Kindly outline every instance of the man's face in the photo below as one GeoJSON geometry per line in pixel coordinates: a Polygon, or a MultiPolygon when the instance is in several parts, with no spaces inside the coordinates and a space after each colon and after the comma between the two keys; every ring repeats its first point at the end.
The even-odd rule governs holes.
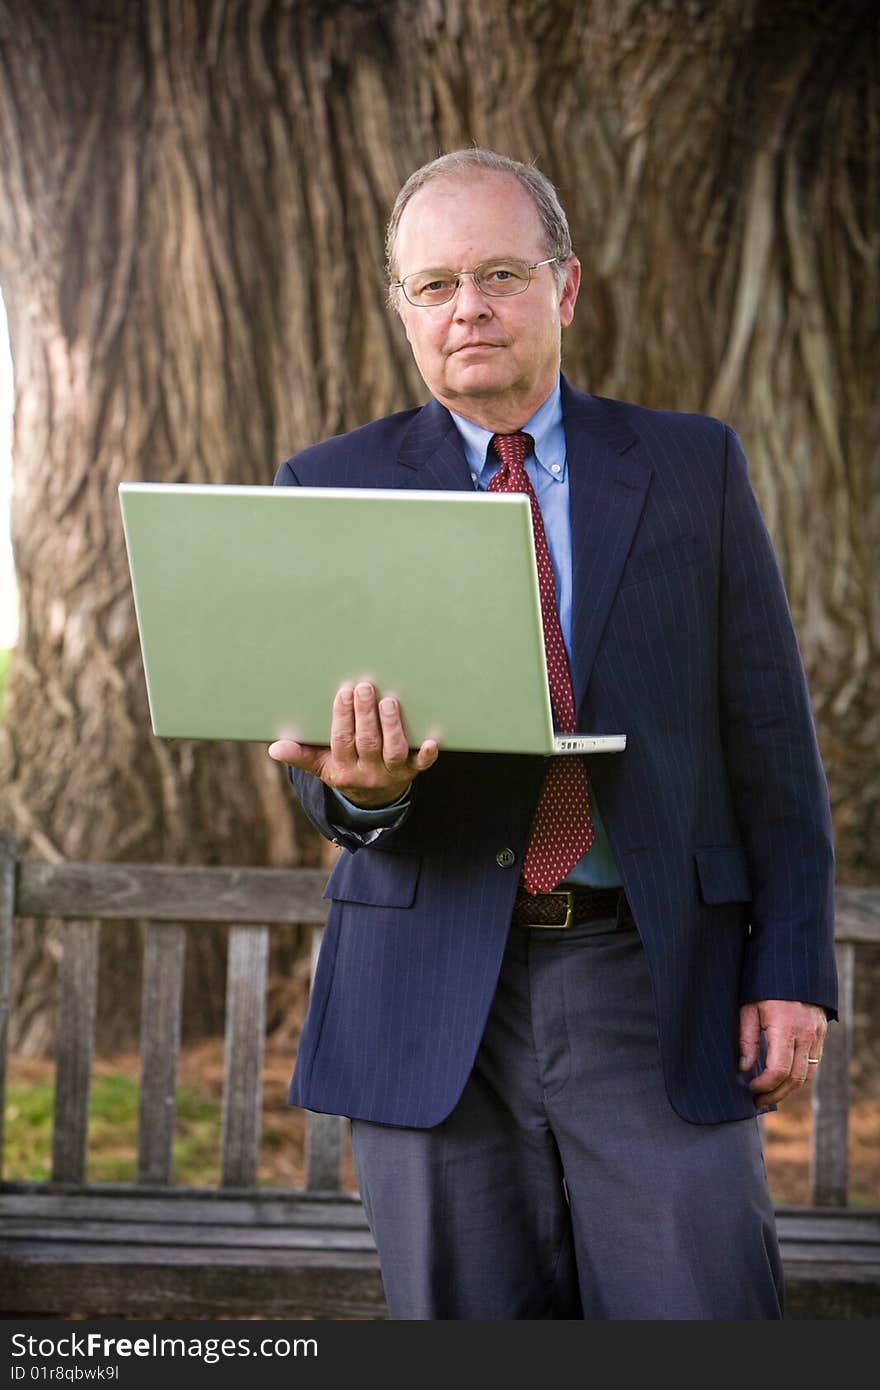
{"type": "MultiPolygon", "coordinates": [[[[571,323],[579,282],[580,265],[574,257],[568,262],[566,284],[561,290],[551,264],[534,270],[527,291],[512,297],[486,296],[469,276],[464,277],[453,300],[441,306],[419,307],[409,304],[400,291],[398,307],[417,366],[431,393],[447,407],[492,429],[518,429],[551,392],[560,368],[561,328],[571,323]]],[[[538,210],[527,191],[512,176],[492,170],[435,179],[412,197],[401,216],[396,249],[397,278],[425,269],[470,270],[491,258],[512,257],[534,264],[549,254],[538,210]]]]}

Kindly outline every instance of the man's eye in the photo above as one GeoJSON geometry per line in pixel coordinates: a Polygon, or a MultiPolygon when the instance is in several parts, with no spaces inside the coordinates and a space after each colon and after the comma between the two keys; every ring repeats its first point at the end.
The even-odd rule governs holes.
{"type": "Polygon", "coordinates": [[[448,292],[454,288],[454,282],[450,277],[436,276],[429,279],[421,279],[415,282],[413,288],[416,295],[422,297],[429,297],[448,292]]]}
{"type": "Polygon", "coordinates": [[[480,279],[490,284],[506,284],[524,278],[519,268],[508,264],[498,264],[489,266],[481,272],[480,279]]]}

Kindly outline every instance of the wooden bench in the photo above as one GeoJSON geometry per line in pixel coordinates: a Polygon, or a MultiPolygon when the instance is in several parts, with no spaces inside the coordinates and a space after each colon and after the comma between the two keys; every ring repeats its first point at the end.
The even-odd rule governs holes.
{"type": "MultiPolygon", "coordinates": [[[[313,965],[327,906],[320,898],[327,874],[321,869],[276,870],[18,861],[13,837],[0,833],[0,1122],[2,1127],[10,969],[16,917],[63,921],[52,1169],[48,1183],[0,1181],[0,1315],[199,1316],[378,1319],[387,1316],[376,1254],[358,1197],[341,1186],[346,1122],[334,1117],[307,1114],[305,1187],[292,1191],[257,1187],[269,937],[271,926],[290,922],[313,925],[313,965]],[[100,922],[144,921],[138,1180],[129,1184],[91,1184],[86,1181],[88,1111],[96,1008],[100,922]],[[207,1190],[172,1186],[172,1149],[186,931],[228,929],[225,1075],[223,1088],[220,1185],[207,1190]]],[[[838,947],[842,992],[841,1023],[830,1030],[823,1064],[813,1083],[812,1207],[778,1209],[791,1317],[862,1317],[880,1313],[880,1211],[847,1207],[848,1080],[855,953],[861,943],[880,941],[880,895],[872,890],[838,891],[838,947]]]]}

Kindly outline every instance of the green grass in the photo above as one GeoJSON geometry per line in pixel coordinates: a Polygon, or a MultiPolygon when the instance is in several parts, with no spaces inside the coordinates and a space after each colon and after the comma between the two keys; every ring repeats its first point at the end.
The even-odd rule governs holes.
{"type": "MultiPolygon", "coordinates": [[[[138,1085],[135,1079],[122,1074],[109,1074],[93,1077],[90,1102],[88,1182],[126,1182],[135,1180],[138,1114],[138,1085]]],[[[14,1082],[7,1089],[4,1164],[4,1177],[9,1180],[44,1181],[50,1177],[54,1086],[46,1083],[23,1085],[14,1082]]],[[[186,1086],[177,1091],[175,1136],[173,1148],[175,1181],[181,1185],[210,1186],[219,1183],[220,1103],[186,1086]]]]}

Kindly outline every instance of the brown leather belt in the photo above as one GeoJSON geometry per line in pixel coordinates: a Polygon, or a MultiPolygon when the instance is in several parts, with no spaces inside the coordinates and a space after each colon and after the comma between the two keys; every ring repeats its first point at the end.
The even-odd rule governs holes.
{"type": "Polygon", "coordinates": [[[592,889],[588,888],[563,889],[531,896],[521,886],[517,891],[512,918],[512,925],[527,927],[564,929],[577,924],[599,919],[632,920],[632,915],[622,889],[616,888],[592,889]]]}

